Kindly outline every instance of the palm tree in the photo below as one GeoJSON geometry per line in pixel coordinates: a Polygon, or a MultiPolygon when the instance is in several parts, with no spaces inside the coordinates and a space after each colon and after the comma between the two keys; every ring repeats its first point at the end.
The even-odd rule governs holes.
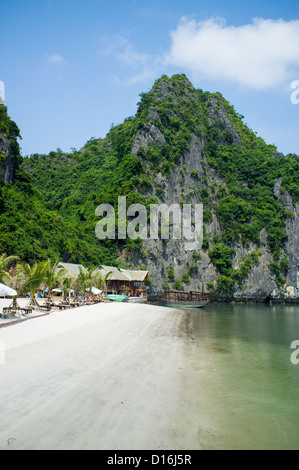
{"type": "Polygon", "coordinates": [[[84,299],[86,296],[86,291],[88,291],[90,292],[92,288],[94,280],[94,277],[92,269],[88,269],[83,272],[82,273],[81,277],[82,287],[84,294],[84,299]]]}
{"type": "Polygon", "coordinates": [[[45,270],[45,278],[44,283],[48,290],[48,297],[47,301],[50,302],[51,298],[51,292],[52,290],[58,283],[67,273],[68,272],[64,269],[57,270],[58,263],[56,263],[52,264],[50,260],[48,260],[47,263],[45,270]]]}
{"type": "Polygon", "coordinates": [[[103,291],[107,292],[107,284],[106,282],[112,271],[109,271],[104,277],[98,272],[94,277],[95,287],[96,287],[101,290],[105,290],[103,291]]]}
{"type": "Polygon", "coordinates": [[[62,288],[63,293],[63,297],[65,301],[67,297],[67,294],[72,284],[73,280],[73,278],[69,275],[60,280],[60,284],[62,288]]]}
{"type": "Polygon", "coordinates": [[[0,282],[2,283],[4,279],[4,278],[9,279],[10,279],[10,274],[6,271],[8,266],[10,262],[15,261],[19,259],[17,256],[9,256],[7,257],[5,253],[1,255],[0,256],[0,282]]]}
{"type": "Polygon", "coordinates": [[[71,286],[74,291],[74,292],[77,298],[81,292],[81,280],[78,274],[76,277],[72,278],[72,281],[71,286]]]}
{"type": "Polygon", "coordinates": [[[94,281],[93,279],[94,285],[95,287],[102,290],[104,285],[104,279],[100,273],[99,272],[94,275],[94,281]]]}
{"type": "Polygon", "coordinates": [[[86,295],[86,291],[91,291],[94,281],[94,277],[92,269],[81,270],[83,269],[79,267],[79,273],[74,281],[73,286],[74,290],[76,294],[80,293],[83,294],[83,298],[85,299],[86,295]]]}
{"type": "Polygon", "coordinates": [[[20,273],[18,264],[14,271],[14,275],[12,276],[5,270],[7,265],[12,261],[16,261],[19,257],[12,256],[8,257],[4,254],[0,256],[0,276],[1,282],[10,287],[14,289],[17,293],[17,295],[13,297],[13,303],[8,307],[15,311],[20,310],[20,307],[17,301],[17,296],[24,290],[22,289],[24,282],[24,276],[20,273]]]}
{"type": "Polygon", "coordinates": [[[85,278],[84,282],[85,288],[85,292],[87,291],[91,292],[91,290],[94,284],[94,277],[93,270],[91,269],[87,269],[85,272],[85,278]]]}
{"type": "Polygon", "coordinates": [[[46,270],[48,266],[48,261],[42,261],[36,263],[31,267],[29,264],[25,263],[21,265],[21,268],[24,274],[25,274],[26,280],[24,284],[24,288],[26,292],[30,291],[32,294],[32,298],[29,303],[27,307],[40,308],[40,306],[35,298],[36,291],[39,289],[42,284],[46,279],[46,270]]]}
{"type": "Polygon", "coordinates": [[[26,280],[26,278],[20,264],[17,264],[16,268],[14,271],[13,275],[9,275],[9,274],[3,278],[4,283],[18,292],[18,296],[21,296],[26,293],[24,287],[26,280]]]}

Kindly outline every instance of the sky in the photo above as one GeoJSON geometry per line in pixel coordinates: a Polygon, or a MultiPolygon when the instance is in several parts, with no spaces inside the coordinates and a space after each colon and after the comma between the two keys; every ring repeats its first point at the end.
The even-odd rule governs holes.
{"type": "Polygon", "coordinates": [[[164,74],[169,76],[184,72],[194,86],[210,92],[219,91],[244,118],[244,122],[268,143],[276,145],[279,152],[299,154],[299,3],[294,1],[254,0],[243,2],[230,0],[119,0],[0,0],[1,39],[0,72],[0,97],[4,97],[8,112],[20,129],[22,137],[20,143],[22,156],[38,153],[46,154],[59,148],[66,152],[81,148],[91,138],[105,137],[112,124],[116,125],[136,113],[140,93],[149,91],[156,80],[164,74]]]}

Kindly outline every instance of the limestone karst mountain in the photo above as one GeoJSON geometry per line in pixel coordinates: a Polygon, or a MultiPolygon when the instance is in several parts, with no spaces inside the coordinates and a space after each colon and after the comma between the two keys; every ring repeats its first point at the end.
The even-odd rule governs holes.
{"type": "Polygon", "coordinates": [[[15,179],[15,185],[2,184],[0,225],[1,233],[0,248],[7,253],[30,259],[39,259],[49,255],[53,258],[90,265],[119,263],[138,267],[145,266],[150,271],[151,291],[157,293],[167,286],[197,290],[204,284],[216,298],[268,300],[272,299],[299,300],[299,230],[298,226],[299,196],[299,160],[297,155],[283,155],[248,128],[243,119],[220,93],[210,93],[194,88],[185,75],[176,75],[172,77],[163,76],[157,80],[149,92],[141,94],[136,115],[113,127],[104,139],[92,138],[81,150],[65,153],[58,149],[48,155],[34,155],[24,159],[15,179]],[[113,240],[99,241],[95,235],[95,227],[99,219],[95,214],[96,207],[103,202],[117,206],[118,196],[126,196],[128,204],[141,203],[148,208],[152,203],[203,204],[204,229],[203,246],[199,251],[188,251],[184,240],[113,240]],[[23,219],[24,207],[16,203],[17,189],[34,199],[26,230],[18,221],[23,219]],[[8,212],[9,189],[14,195],[15,213],[8,212]],[[27,249],[30,243],[38,247],[37,251],[27,249]],[[4,224],[11,224],[9,234],[4,224]]]}

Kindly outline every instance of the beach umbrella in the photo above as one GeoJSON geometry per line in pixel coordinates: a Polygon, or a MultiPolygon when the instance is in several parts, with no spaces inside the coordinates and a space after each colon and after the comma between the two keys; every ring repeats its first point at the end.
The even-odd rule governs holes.
{"type": "MultiPolygon", "coordinates": [[[[93,287],[92,286],[91,291],[94,295],[98,295],[103,292],[95,287],[93,287]]],[[[86,292],[90,292],[90,288],[86,288],[86,292]]]]}
{"type": "Polygon", "coordinates": [[[18,295],[16,291],[13,289],[1,283],[0,284],[0,296],[16,296],[18,295]]]}
{"type": "Polygon", "coordinates": [[[103,292],[95,287],[91,287],[93,288],[91,290],[94,295],[98,295],[102,293],[103,292]]]}
{"type": "Polygon", "coordinates": [[[53,292],[61,293],[62,291],[62,289],[56,288],[52,289],[52,293],[53,292]]]}

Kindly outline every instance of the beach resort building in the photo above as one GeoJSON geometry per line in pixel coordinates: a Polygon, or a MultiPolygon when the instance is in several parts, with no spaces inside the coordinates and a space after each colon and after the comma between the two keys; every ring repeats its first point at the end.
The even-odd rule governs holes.
{"type": "Polygon", "coordinates": [[[67,271],[67,275],[69,275],[72,277],[76,277],[80,272],[81,269],[84,273],[86,270],[83,265],[79,264],[68,263],[60,262],[57,266],[56,270],[58,271],[62,269],[64,269],[67,271]]]}
{"type": "Polygon", "coordinates": [[[101,277],[106,280],[107,293],[126,293],[132,296],[137,297],[146,295],[146,281],[148,277],[148,271],[142,270],[130,270],[109,266],[101,265],[92,273],[95,274],[100,273],[101,277]]]}

